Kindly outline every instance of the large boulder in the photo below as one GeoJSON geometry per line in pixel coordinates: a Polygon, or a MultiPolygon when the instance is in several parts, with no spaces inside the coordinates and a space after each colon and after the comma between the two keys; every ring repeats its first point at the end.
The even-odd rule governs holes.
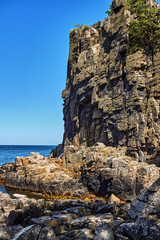
{"type": "Polygon", "coordinates": [[[38,153],[31,153],[29,157],[17,157],[14,162],[10,164],[6,164],[1,167],[1,171],[0,178],[4,181],[6,186],[12,188],[46,194],[55,195],[70,195],[78,197],[82,196],[87,193],[87,190],[79,180],[79,179],[74,178],[74,172],[65,167],[61,158],[54,158],[46,157],[46,158],[42,156],[38,153]]]}
{"type": "Polygon", "coordinates": [[[160,177],[159,173],[160,169],[153,164],[150,165],[145,162],[144,159],[139,160],[126,155],[126,148],[122,148],[106,147],[103,143],[99,143],[91,147],[84,147],[86,146],[77,147],[72,145],[65,147],[64,152],[62,156],[63,161],[67,167],[76,173],[82,179],[83,183],[89,190],[97,195],[103,196],[107,196],[113,194],[122,199],[126,199],[131,196],[139,194],[142,189],[147,188],[155,181],[160,177]]]}

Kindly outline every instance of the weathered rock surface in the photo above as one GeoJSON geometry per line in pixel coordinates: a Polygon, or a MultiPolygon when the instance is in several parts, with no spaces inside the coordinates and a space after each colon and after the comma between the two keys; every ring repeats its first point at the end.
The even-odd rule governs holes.
{"type": "Polygon", "coordinates": [[[1,174],[0,175],[0,180],[5,182],[5,186],[12,188],[34,192],[46,193],[56,195],[74,195],[78,197],[82,196],[82,195],[87,193],[87,190],[79,180],[73,178],[74,174],[68,169],[64,167],[61,159],[46,158],[42,156],[38,153],[31,153],[29,157],[17,157],[13,163],[8,164],[4,164],[0,169],[1,174]]]}
{"type": "MultiPolygon", "coordinates": [[[[86,193],[88,190],[98,195],[107,196],[113,194],[122,199],[127,199],[131,196],[137,195],[142,189],[150,186],[159,176],[159,168],[152,164],[152,160],[157,165],[159,165],[159,142],[160,138],[159,123],[159,96],[158,69],[156,64],[154,71],[155,74],[154,81],[150,81],[153,76],[153,70],[148,56],[141,52],[136,53],[131,55],[127,55],[127,49],[128,39],[126,29],[129,22],[132,17],[126,6],[127,0],[121,0],[119,1],[113,0],[113,14],[102,23],[98,22],[89,28],[82,30],[80,29],[72,30],[70,36],[70,47],[66,88],[63,92],[64,102],[64,116],[65,124],[64,143],[57,148],[53,155],[60,155],[60,158],[52,158],[52,153],[49,158],[45,158],[39,154],[33,153],[28,157],[17,157],[13,163],[3,165],[0,169],[0,181],[5,183],[7,187],[36,192],[48,193],[55,195],[73,195],[79,197],[86,193]],[[127,151],[131,153],[131,156],[126,156],[127,151]]],[[[157,65],[160,58],[159,57],[158,52],[155,58],[157,65]]]]}
{"type": "Polygon", "coordinates": [[[139,239],[152,240],[152,239],[159,240],[160,238],[160,177],[151,187],[146,190],[143,190],[137,198],[136,200],[135,200],[131,203],[131,207],[128,213],[129,219],[129,221],[125,223],[121,224],[120,229],[119,227],[118,233],[120,233],[132,240],[141,240],[139,239]]]}
{"type": "Polygon", "coordinates": [[[159,178],[160,174],[160,169],[153,164],[150,165],[145,162],[139,162],[135,161],[135,159],[125,155],[125,148],[120,148],[106,147],[104,144],[100,143],[96,145],[91,147],[83,147],[85,146],[77,147],[72,145],[64,147],[64,154],[61,156],[65,165],[72,170],[74,170],[78,175],[80,172],[83,183],[89,190],[97,195],[103,196],[112,194],[112,193],[122,199],[126,199],[130,196],[139,194],[141,190],[148,187],[155,181],[159,178]]]}
{"type": "Polygon", "coordinates": [[[106,147],[104,144],[100,143],[91,147],[76,147],[72,145],[66,147],[64,153],[58,158],[45,158],[37,153],[33,153],[28,157],[19,157],[11,164],[6,164],[1,167],[1,172],[0,177],[7,187],[36,192],[54,195],[69,195],[77,197],[81,197],[87,194],[88,191],[100,196],[110,196],[112,193],[122,199],[126,199],[131,196],[137,195],[142,189],[150,186],[160,175],[160,169],[153,164],[151,165],[144,162],[137,162],[132,158],[125,155],[125,148],[121,148],[117,149],[112,147],[106,147]]]}
{"type": "Polygon", "coordinates": [[[0,230],[0,239],[13,239],[18,240],[22,239],[24,240],[33,239],[41,240],[45,239],[66,240],[90,240],[88,239],[97,240],[154,240],[160,240],[160,177],[152,186],[147,189],[142,191],[136,199],[132,203],[110,202],[106,200],[95,200],[94,202],[78,200],[57,200],[53,202],[46,202],[42,200],[37,201],[33,199],[23,198],[17,203],[16,209],[11,211],[8,217],[6,227],[2,226],[0,230]]]}
{"type": "Polygon", "coordinates": [[[11,211],[15,209],[17,204],[18,204],[18,200],[16,199],[11,199],[9,195],[10,194],[5,194],[1,192],[0,193],[0,226],[6,226],[6,221],[8,216],[10,212],[11,211]]]}
{"type": "Polygon", "coordinates": [[[1,167],[1,172],[0,177],[7,187],[53,195],[57,195],[81,197],[87,195],[88,191],[100,196],[104,196],[109,197],[112,193],[121,199],[127,199],[131,196],[139,194],[141,190],[150,186],[156,179],[160,177],[160,169],[153,164],[150,165],[145,162],[138,162],[133,158],[125,155],[125,148],[120,148],[106,147],[104,144],[100,143],[91,147],[80,146],[82,147],[77,147],[72,145],[66,146],[63,154],[58,158],[45,158],[37,153],[33,153],[28,157],[19,157],[11,164],[6,164],[1,167]]]}
{"type": "MultiPolygon", "coordinates": [[[[151,59],[143,52],[137,52],[131,55],[127,54],[128,45],[127,26],[132,17],[126,6],[127,0],[113,0],[113,13],[101,25],[100,21],[88,28],[71,30],[70,37],[70,47],[66,88],[63,92],[65,130],[63,143],[46,158],[37,153],[33,153],[28,157],[17,157],[12,164],[6,164],[0,167],[0,182],[11,188],[55,195],[69,195],[81,197],[90,191],[98,195],[105,196],[103,200],[98,199],[93,202],[80,200],[58,200],[53,202],[41,200],[29,199],[25,196],[17,195],[12,199],[6,194],[0,193],[0,239],[31,240],[53,239],[58,240],[113,240],[160,240],[160,234],[160,123],[160,74],[159,69],[160,55],[157,51],[155,57],[155,66],[151,66],[151,59]]],[[[151,0],[147,2],[156,3],[151,0]]]]}
{"type": "MultiPolygon", "coordinates": [[[[106,204],[106,200],[95,200],[94,202],[78,200],[60,200],[53,202],[46,202],[43,200],[37,200],[25,198],[23,196],[21,200],[19,198],[15,209],[11,211],[8,217],[6,222],[7,226],[0,225],[1,226],[0,233],[0,239],[24,239],[33,239],[33,240],[37,239],[41,240],[42,239],[67,239],[96,239],[100,240],[103,239],[114,239],[114,233],[117,228],[124,222],[122,215],[124,218],[124,210],[126,216],[128,207],[120,203],[108,202],[109,205],[106,204]],[[105,207],[104,213],[100,213],[100,208],[105,207]],[[112,205],[112,207],[108,206],[112,205]]],[[[10,197],[6,196],[11,201],[10,197]]]]}
{"type": "MultiPolygon", "coordinates": [[[[160,75],[159,68],[160,60],[160,56],[158,52],[155,57],[155,65],[153,69],[150,57],[141,52],[137,52],[131,55],[127,54],[128,45],[127,26],[132,17],[126,6],[127,0],[114,0],[112,6],[113,10],[111,16],[105,19],[102,24],[99,22],[84,30],[79,29],[71,30],[70,37],[70,46],[66,87],[62,94],[64,101],[64,114],[65,128],[63,146],[73,145],[78,146],[82,145],[91,146],[99,141],[108,146],[126,146],[128,153],[140,161],[146,161],[160,166],[160,75]]],[[[58,149],[57,154],[61,154],[62,146],[58,149]]],[[[156,2],[150,0],[151,5],[156,2]]]]}

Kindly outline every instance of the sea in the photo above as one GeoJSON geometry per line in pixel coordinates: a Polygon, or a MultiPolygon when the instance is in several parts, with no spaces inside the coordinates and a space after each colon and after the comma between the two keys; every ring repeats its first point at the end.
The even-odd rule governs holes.
{"type": "MultiPolygon", "coordinates": [[[[0,145],[0,166],[1,166],[6,163],[12,163],[16,157],[27,156],[29,156],[31,152],[38,152],[42,155],[46,157],[47,157],[53,148],[54,150],[56,146],[54,145],[0,145]]],[[[6,191],[4,187],[2,186],[0,186],[0,191],[1,191],[5,193],[6,191]]]]}

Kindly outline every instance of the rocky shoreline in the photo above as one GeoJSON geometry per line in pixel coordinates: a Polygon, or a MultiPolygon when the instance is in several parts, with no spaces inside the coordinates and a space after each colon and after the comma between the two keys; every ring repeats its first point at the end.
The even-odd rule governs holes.
{"type": "Polygon", "coordinates": [[[75,239],[86,240],[90,239],[99,240],[113,240],[111,239],[123,240],[134,239],[132,240],[144,239],[148,240],[155,239],[160,239],[160,187],[159,168],[154,165],[136,161],[125,154],[125,149],[119,149],[108,147],[100,143],[88,148],[84,147],[77,148],[74,146],[68,146],[63,153],[57,158],[52,158],[52,156],[45,158],[38,153],[33,153],[28,157],[19,157],[11,164],[5,164],[0,169],[0,179],[6,186],[21,190],[32,191],[43,194],[47,194],[51,197],[57,196],[57,199],[48,200],[40,199],[38,200],[32,199],[20,194],[14,194],[12,199],[8,194],[0,193],[0,206],[1,210],[0,227],[0,239],[23,239],[38,240],[47,239],[64,240],[75,239]],[[103,199],[98,198],[94,195],[91,199],[89,193],[91,191],[98,196],[103,196],[103,199]],[[73,199],[58,200],[60,196],[64,198],[71,198],[73,199]]]}
{"type": "Polygon", "coordinates": [[[37,153],[31,153],[29,157],[17,157],[14,162],[9,164],[7,163],[0,167],[0,181],[7,187],[14,189],[24,190],[30,192],[53,195],[54,196],[71,196],[80,198],[88,194],[91,192],[97,196],[107,197],[113,194],[119,198],[125,200],[133,196],[137,196],[142,189],[150,187],[150,185],[160,177],[160,168],[153,164],[148,164],[145,162],[138,162],[133,158],[125,154],[125,148],[120,148],[106,147],[103,143],[98,143],[91,147],[83,147],[85,146],[77,147],[72,145],[65,147],[63,154],[56,158],[51,157],[44,157],[37,153]]]}
{"type": "MultiPolygon", "coordinates": [[[[127,7],[128,0],[113,0],[112,13],[103,23],[99,22],[89,27],[83,29],[79,28],[70,31],[70,46],[66,87],[62,94],[64,101],[64,135],[63,142],[46,158],[37,153],[31,153],[29,157],[17,157],[13,163],[7,163],[0,167],[0,183],[9,188],[49,196],[53,200],[35,199],[19,194],[13,194],[13,198],[0,192],[0,240],[52,240],[156,240],[160,240],[160,86],[159,82],[160,76],[159,66],[160,62],[160,55],[157,51],[154,57],[156,65],[152,66],[151,57],[141,50],[131,54],[127,52],[129,44],[127,32],[128,24],[134,17],[127,7]]],[[[156,1],[147,0],[148,4],[153,5],[156,1]]]]}
{"type": "Polygon", "coordinates": [[[0,225],[0,239],[6,240],[10,239],[19,240],[23,239],[24,240],[30,239],[31,240],[53,239],[58,240],[75,240],[73,239],[86,240],[90,239],[97,240],[127,240],[131,239],[135,240],[144,239],[149,240],[153,239],[158,240],[160,239],[160,178],[147,189],[142,191],[135,200],[131,199],[125,202],[121,201],[113,195],[107,199],[97,199],[93,201],[85,201],[78,199],[58,200],[50,201],[30,199],[23,195],[15,194],[12,199],[6,194],[0,193],[1,210],[0,225]]]}
{"type": "Polygon", "coordinates": [[[0,182],[4,184],[5,186],[13,189],[17,189],[25,191],[53,195],[65,195],[69,196],[72,195],[75,197],[79,197],[82,195],[87,193],[87,188],[85,188],[79,179],[74,178],[74,172],[66,168],[63,163],[61,159],[55,158],[44,157],[37,153],[31,153],[29,157],[17,157],[13,163],[7,163],[0,167],[0,182]]]}

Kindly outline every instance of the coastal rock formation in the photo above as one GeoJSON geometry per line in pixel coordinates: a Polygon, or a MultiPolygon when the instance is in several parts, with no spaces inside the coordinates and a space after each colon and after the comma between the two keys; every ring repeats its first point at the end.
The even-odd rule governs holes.
{"type": "Polygon", "coordinates": [[[87,190],[80,181],[72,177],[74,176],[73,172],[63,166],[63,163],[61,159],[56,159],[41,156],[39,153],[31,153],[29,157],[17,157],[13,163],[8,164],[4,164],[0,169],[0,182],[6,183],[4,184],[7,187],[23,190],[53,195],[73,195],[77,197],[81,196],[85,193],[86,195],[87,190]]]}
{"type": "Polygon", "coordinates": [[[125,155],[126,148],[120,148],[106,147],[103,143],[99,143],[91,147],[84,147],[86,146],[76,147],[72,145],[64,147],[64,154],[61,156],[65,165],[79,176],[83,183],[88,189],[90,191],[97,195],[102,196],[108,196],[112,193],[122,199],[126,199],[130,196],[139,194],[142,189],[147,188],[155,181],[160,177],[160,169],[153,164],[148,164],[145,162],[138,162],[133,158],[125,155]]]}
{"type": "Polygon", "coordinates": [[[98,199],[93,202],[89,201],[75,200],[60,200],[52,202],[46,202],[43,200],[37,200],[25,198],[17,203],[16,209],[11,211],[7,220],[7,227],[0,227],[0,239],[7,240],[11,239],[18,240],[36,240],[47,240],[51,239],[60,240],[105,240],[143,240],[141,239],[150,240],[160,240],[160,234],[160,177],[153,185],[140,193],[140,194],[132,203],[128,202],[123,202],[113,197],[107,200],[102,200],[98,199]]]}
{"type": "MultiPolygon", "coordinates": [[[[70,47],[66,88],[63,92],[64,104],[64,119],[65,123],[64,142],[46,158],[38,154],[33,153],[28,157],[19,157],[11,164],[5,164],[0,169],[0,182],[4,182],[7,187],[30,191],[45,193],[56,195],[68,195],[81,196],[89,190],[97,195],[108,196],[113,193],[122,199],[126,199],[130,196],[139,194],[142,189],[150,186],[159,176],[159,166],[160,116],[159,106],[160,96],[159,73],[158,68],[160,61],[160,57],[158,51],[154,57],[155,61],[155,66],[153,67],[150,57],[139,51],[132,55],[127,54],[128,46],[128,42],[127,27],[133,16],[127,8],[127,0],[113,0],[112,7],[112,14],[102,24],[99,22],[89,27],[80,28],[71,30],[70,37],[70,47]]],[[[152,5],[156,1],[152,1],[152,5]]]]}
{"type": "Polygon", "coordinates": [[[123,223],[120,227],[118,231],[118,232],[123,234],[125,236],[129,237],[129,239],[136,240],[144,239],[147,240],[159,240],[160,238],[160,178],[155,182],[154,182],[152,186],[146,190],[142,191],[136,200],[132,201],[131,208],[128,212],[129,220],[131,220],[126,223],[123,223]]]}
{"type": "Polygon", "coordinates": [[[52,239],[61,240],[59,239],[67,240],[71,240],[80,239],[78,240],[90,239],[101,240],[107,234],[109,238],[107,239],[114,239],[114,235],[115,229],[120,226],[120,224],[124,222],[123,218],[127,213],[129,207],[128,203],[124,208],[124,204],[113,202],[108,202],[108,203],[104,200],[95,200],[94,202],[78,200],[60,200],[52,202],[48,201],[40,200],[28,199],[27,197],[17,203],[16,209],[11,211],[6,222],[8,223],[6,227],[1,226],[0,231],[0,239],[6,240],[11,239],[19,240],[21,239],[26,240],[30,239],[31,240],[46,240],[52,239]],[[103,207],[103,214],[101,211],[103,207]]]}
{"type": "Polygon", "coordinates": [[[125,155],[126,148],[120,148],[106,147],[104,144],[100,143],[91,147],[80,146],[82,147],[76,147],[72,145],[66,146],[63,154],[58,158],[45,158],[37,153],[33,153],[28,157],[17,157],[13,163],[3,165],[0,169],[0,179],[4,182],[6,187],[51,195],[82,197],[91,192],[98,196],[108,197],[113,194],[120,198],[125,200],[132,196],[139,194],[142,189],[147,188],[156,180],[160,177],[160,169],[153,164],[150,165],[145,162],[137,162],[135,159],[125,155]]]}
{"type": "MultiPolygon", "coordinates": [[[[103,23],[99,22],[87,28],[81,29],[72,29],[70,35],[70,45],[66,88],[62,94],[64,101],[64,118],[65,124],[64,139],[63,143],[64,147],[69,145],[82,146],[80,145],[91,146],[98,142],[102,142],[108,146],[121,147],[126,146],[129,154],[140,161],[146,161],[149,163],[155,163],[158,167],[160,164],[160,85],[160,74],[159,70],[160,62],[160,55],[158,51],[154,57],[155,63],[153,68],[151,58],[142,51],[139,51],[133,54],[128,54],[128,39],[127,28],[130,21],[133,17],[127,7],[127,0],[113,0],[111,16],[105,19],[103,23]]],[[[157,1],[147,1],[153,5],[157,1]]]]}
{"type": "Polygon", "coordinates": [[[0,192],[0,227],[5,226],[6,226],[6,221],[8,216],[10,212],[10,211],[14,210],[18,202],[17,199],[11,199],[9,195],[7,194],[3,194],[5,193],[0,192]]]}
{"type": "MultiPolygon", "coordinates": [[[[0,182],[10,188],[53,195],[71,196],[79,199],[73,199],[48,201],[31,199],[20,195],[14,195],[12,200],[8,194],[0,194],[0,239],[29,240],[53,239],[58,240],[92,240],[160,240],[160,131],[160,75],[159,71],[160,57],[159,51],[154,57],[156,63],[153,67],[150,57],[141,51],[128,55],[128,43],[127,26],[133,17],[127,8],[127,0],[113,0],[112,7],[112,13],[102,24],[99,22],[89,27],[80,28],[70,31],[70,47],[66,88],[63,92],[64,104],[64,114],[65,128],[63,144],[59,145],[46,159],[38,153],[33,153],[28,157],[17,157],[13,163],[3,165],[0,169],[0,182]],[[89,192],[98,195],[93,197],[94,201],[90,201],[88,197],[89,192]],[[103,195],[103,200],[97,197],[103,195]]],[[[147,0],[150,4],[155,5],[155,0],[147,0]]]]}

